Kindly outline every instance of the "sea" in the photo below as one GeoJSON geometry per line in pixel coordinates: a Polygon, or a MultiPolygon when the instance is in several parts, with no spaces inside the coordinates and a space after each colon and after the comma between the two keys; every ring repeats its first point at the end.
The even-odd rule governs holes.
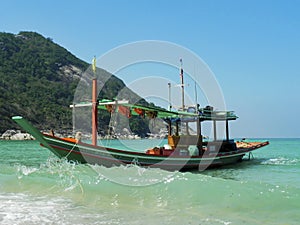
{"type": "MultiPolygon", "coordinates": [[[[242,162],[234,165],[204,171],[182,172],[172,172],[159,169],[140,168],[137,164],[108,168],[101,166],[75,163],[60,159],[34,141],[0,141],[0,224],[6,225],[63,224],[101,224],[110,225],[121,224],[140,225],[151,224],[224,225],[257,224],[274,225],[278,224],[287,225],[300,224],[300,139],[269,139],[270,145],[255,151],[242,162]]],[[[143,147],[153,144],[154,140],[141,140],[137,143],[143,147]]]]}

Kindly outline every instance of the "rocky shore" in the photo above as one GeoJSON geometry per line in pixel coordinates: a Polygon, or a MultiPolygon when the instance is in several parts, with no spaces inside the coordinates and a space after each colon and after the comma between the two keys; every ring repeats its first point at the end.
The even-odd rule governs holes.
{"type": "MultiPolygon", "coordinates": [[[[16,130],[11,129],[7,130],[1,135],[0,136],[0,140],[35,140],[35,138],[31,135],[29,133],[25,133],[20,130],[16,130]]],[[[72,132],[70,131],[58,131],[60,132],[55,132],[55,136],[60,137],[70,137],[72,136],[72,132]]],[[[43,131],[41,132],[49,133],[49,131],[43,131]]]]}
{"type": "MultiPolygon", "coordinates": [[[[35,140],[35,138],[31,135],[29,133],[25,133],[20,130],[16,130],[10,129],[6,131],[1,135],[0,136],[0,140],[35,140]]],[[[142,138],[137,135],[127,134],[114,134],[116,135],[112,135],[108,136],[108,135],[103,136],[99,135],[98,138],[99,139],[138,139],[142,138]]],[[[73,132],[71,131],[65,131],[62,130],[58,131],[54,131],[54,135],[58,137],[74,137],[73,132]]],[[[89,134],[82,134],[82,139],[88,140],[91,139],[91,135],[89,134]]],[[[43,131],[41,132],[48,133],[49,133],[49,131],[43,131]]]]}
{"type": "MultiPolygon", "coordinates": [[[[0,133],[0,140],[35,140],[35,138],[31,135],[29,133],[25,133],[20,130],[19,130],[10,129],[5,131],[2,135],[0,133]]],[[[115,139],[126,140],[124,139],[132,140],[141,139],[141,137],[128,131],[124,132],[124,131],[121,133],[115,133],[112,135],[98,135],[98,139],[115,139]]],[[[58,137],[73,137],[75,136],[72,130],[57,130],[53,131],[53,134],[58,137]]],[[[153,139],[158,139],[165,138],[167,135],[166,131],[163,128],[159,133],[155,134],[148,133],[146,138],[153,139]]],[[[91,134],[87,134],[83,133],[81,135],[83,140],[90,140],[91,138],[91,134]]],[[[43,130],[40,132],[45,133],[50,133],[50,131],[48,130],[43,130]]]]}

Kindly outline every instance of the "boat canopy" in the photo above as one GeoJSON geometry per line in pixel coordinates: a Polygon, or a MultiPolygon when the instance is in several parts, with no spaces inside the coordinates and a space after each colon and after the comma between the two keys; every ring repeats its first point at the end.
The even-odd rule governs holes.
{"type": "MultiPolygon", "coordinates": [[[[102,110],[106,110],[110,112],[118,112],[128,117],[135,116],[147,117],[151,118],[174,119],[181,119],[179,120],[190,122],[198,120],[202,121],[209,120],[234,120],[238,118],[233,111],[215,111],[212,107],[208,107],[196,109],[194,106],[192,111],[191,107],[186,111],[173,111],[167,110],[163,108],[157,107],[146,106],[138,104],[132,104],[127,100],[113,100],[103,99],[98,102],[97,107],[102,110]]],[[[81,107],[92,106],[92,102],[84,102],[86,103],[81,103],[70,105],[70,107],[81,107]]]]}

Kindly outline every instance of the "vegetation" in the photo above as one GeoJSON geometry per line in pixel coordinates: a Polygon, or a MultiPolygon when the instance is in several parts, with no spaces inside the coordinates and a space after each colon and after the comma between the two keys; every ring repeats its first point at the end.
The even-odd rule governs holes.
{"type": "MultiPolygon", "coordinates": [[[[40,34],[33,32],[21,32],[18,34],[0,33],[0,113],[1,117],[0,122],[0,134],[8,129],[20,129],[10,118],[15,115],[21,115],[29,120],[40,129],[72,129],[72,110],[68,107],[73,101],[76,88],[84,71],[88,70],[89,64],[77,58],[61,46],[55,44],[51,38],[45,38],[40,34]]],[[[97,75],[100,80],[107,80],[104,85],[98,97],[111,99],[116,97],[121,89],[125,98],[129,98],[134,102],[138,102],[147,105],[147,102],[127,88],[121,80],[105,71],[97,68],[97,75]]],[[[133,132],[142,136],[149,131],[147,123],[139,118],[132,118],[130,121],[130,127],[133,132]]],[[[99,116],[99,132],[104,134],[109,122],[109,113],[101,113],[99,116]]]]}

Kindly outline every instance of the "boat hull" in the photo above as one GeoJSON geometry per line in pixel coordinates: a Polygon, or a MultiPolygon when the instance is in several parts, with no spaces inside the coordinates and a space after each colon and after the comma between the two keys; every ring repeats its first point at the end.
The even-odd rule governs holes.
{"type": "Polygon", "coordinates": [[[61,158],[65,157],[69,160],[81,163],[85,163],[103,165],[107,167],[124,165],[129,164],[134,164],[145,167],[159,168],[167,170],[203,170],[207,168],[217,167],[240,162],[246,153],[256,149],[240,149],[231,152],[212,154],[205,154],[202,156],[169,156],[151,155],[144,153],[131,152],[110,148],[92,145],[84,143],[78,143],[51,136],[44,134],[44,139],[50,147],[49,149],[56,155],[61,158]]]}
{"type": "Polygon", "coordinates": [[[222,152],[216,152],[206,151],[202,156],[193,156],[173,154],[168,156],[160,155],[153,155],[145,153],[141,153],[110,148],[83,143],[72,138],[60,138],[53,135],[45,134],[41,133],[26,120],[20,116],[12,117],[22,128],[35,137],[37,141],[39,141],[41,145],[47,148],[60,158],[66,158],[69,160],[81,163],[85,163],[103,165],[108,167],[121,165],[134,164],[145,167],[161,168],[167,170],[203,170],[208,168],[226,165],[236,163],[242,160],[243,156],[247,153],[269,144],[268,142],[258,142],[253,144],[239,143],[238,148],[232,151],[222,152]]]}

